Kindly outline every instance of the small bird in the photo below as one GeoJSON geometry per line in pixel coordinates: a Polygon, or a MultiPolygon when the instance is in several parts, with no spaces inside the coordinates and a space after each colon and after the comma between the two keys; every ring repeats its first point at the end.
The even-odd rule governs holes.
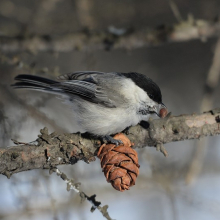
{"type": "Polygon", "coordinates": [[[162,102],[162,97],[160,89],[156,83],[149,78],[142,74],[134,72],[127,73],[111,72],[108,73],[92,71],[80,71],[78,72],[70,73],[59,76],[57,81],[33,75],[19,75],[15,77],[15,80],[20,81],[12,85],[15,88],[23,88],[36,90],[59,95],[70,105],[76,117],[78,125],[86,132],[101,137],[106,141],[118,145],[122,141],[113,139],[110,135],[112,135],[122,131],[128,127],[137,125],[140,121],[148,121],[150,115],[153,114],[160,116],[159,112],[161,108],[167,108],[162,102]]]}

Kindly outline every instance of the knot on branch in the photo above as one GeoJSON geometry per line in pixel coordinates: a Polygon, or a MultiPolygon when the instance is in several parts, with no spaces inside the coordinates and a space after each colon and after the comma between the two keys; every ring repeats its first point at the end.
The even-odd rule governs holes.
{"type": "MultiPolygon", "coordinates": [[[[167,128],[167,124],[171,115],[171,112],[167,114],[166,117],[164,117],[160,119],[151,121],[150,119],[149,123],[150,121],[149,131],[149,135],[156,148],[156,150],[161,152],[166,158],[168,155],[168,153],[165,148],[163,144],[164,142],[164,138],[166,133],[166,129],[168,129],[170,128],[167,128]]],[[[178,129],[175,129],[175,132],[178,133],[178,129]]]]}

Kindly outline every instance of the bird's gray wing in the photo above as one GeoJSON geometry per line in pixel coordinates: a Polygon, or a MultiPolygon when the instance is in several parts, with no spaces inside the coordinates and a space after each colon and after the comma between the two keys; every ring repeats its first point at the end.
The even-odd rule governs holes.
{"type": "Polygon", "coordinates": [[[89,81],[90,78],[93,78],[98,75],[103,74],[107,74],[103,72],[91,71],[79,71],[77,72],[69,73],[58,76],[58,79],[61,80],[84,80],[89,81]]]}
{"type": "Polygon", "coordinates": [[[101,87],[91,80],[83,79],[85,80],[72,80],[64,81],[50,86],[56,89],[62,90],[62,91],[70,96],[72,95],[76,95],[87,101],[105,106],[105,107],[114,108],[116,107],[114,101],[109,98],[104,88],[101,87]]]}
{"type": "Polygon", "coordinates": [[[47,92],[58,94],[67,95],[71,100],[73,95],[78,96],[85,100],[111,108],[115,108],[119,98],[115,91],[114,92],[111,86],[111,83],[109,83],[109,78],[112,78],[115,74],[90,71],[84,72],[77,72],[63,75],[59,77],[61,80],[60,82],[52,80],[37,76],[29,75],[18,75],[15,79],[19,81],[12,86],[15,88],[27,88],[47,92]]]}

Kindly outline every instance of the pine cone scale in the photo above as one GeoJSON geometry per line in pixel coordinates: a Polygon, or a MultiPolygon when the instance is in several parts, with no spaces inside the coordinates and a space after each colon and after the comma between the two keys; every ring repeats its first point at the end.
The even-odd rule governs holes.
{"type": "Polygon", "coordinates": [[[132,160],[134,164],[135,164],[139,167],[138,161],[138,157],[131,154],[129,154],[129,156],[132,160]]]}
{"type": "Polygon", "coordinates": [[[104,169],[103,167],[104,176],[105,175],[108,182],[109,182],[108,180],[109,176],[109,173],[114,169],[114,165],[106,165],[104,169]]]}
{"type": "Polygon", "coordinates": [[[107,178],[111,181],[117,179],[115,178],[120,178],[126,175],[126,173],[127,173],[125,169],[116,168],[115,170],[111,172],[109,178],[107,178]]]}
{"type": "Polygon", "coordinates": [[[111,164],[119,164],[123,161],[131,161],[131,158],[130,158],[125,155],[120,153],[116,153],[116,155],[109,160],[108,163],[111,164]]]}
{"type": "MultiPolygon", "coordinates": [[[[119,178],[117,179],[113,182],[112,181],[112,185],[116,190],[121,191],[122,191],[121,186],[121,180],[119,178]]],[[[123,189],[123,191],[124,191],[124,190],[123,189]]]]}
{"type": "Polygon", "coordinates": [[[122,162],[120,165],[120,167],[125,168],[125,169],[138,175],[139,174],[139,170],[136,164],[129,162],[122,162]]]}
{"type": "Polygon", "coordinates": [[[118,154],[117,152],[113,151],[109,151],[108,153],[103,156],[101,163],[102,168],[104,168],[107,163],[112,164],[110,161],[114,158],[114,156],[118,154]]]}
{"type": "Polygon", "coordinates": [[[131,172],[129,174],[131,177],[132,182],[131,180],[131,186],[135,185],[135,180],[136,182],[137,175],[131,172]]]}
{"type": "Polygon", "coordinates": [[[128,147],[124,145],[122,147],[121,145],[114,149],[114,151],[115,151],[126,154],[132,154],[137,156],[137,155],[136,151],[131,148],[128,148],[128,147]]]}

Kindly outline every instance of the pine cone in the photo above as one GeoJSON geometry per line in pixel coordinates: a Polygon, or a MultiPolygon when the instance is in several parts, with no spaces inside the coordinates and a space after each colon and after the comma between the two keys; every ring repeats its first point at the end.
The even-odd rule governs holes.
{"type": "Polygon", "coordinates": [[[139,169],[138,158],[137,152],[133,149],[130,147],[133,145],[130,141],[124,134],[121,133],[114,136],[114,139],[118,139],[122,141],[123,141],[124,145],[121,145],[117,146],[113,144],[103,144],[100,148],[97,155],[101,162],[102,171],[103,171],[106,178],[107,182],[111,182],[112,186],[117,190],[121,191],[128,190],[130,186],[133,186],[139,173],[139,169]]]}

